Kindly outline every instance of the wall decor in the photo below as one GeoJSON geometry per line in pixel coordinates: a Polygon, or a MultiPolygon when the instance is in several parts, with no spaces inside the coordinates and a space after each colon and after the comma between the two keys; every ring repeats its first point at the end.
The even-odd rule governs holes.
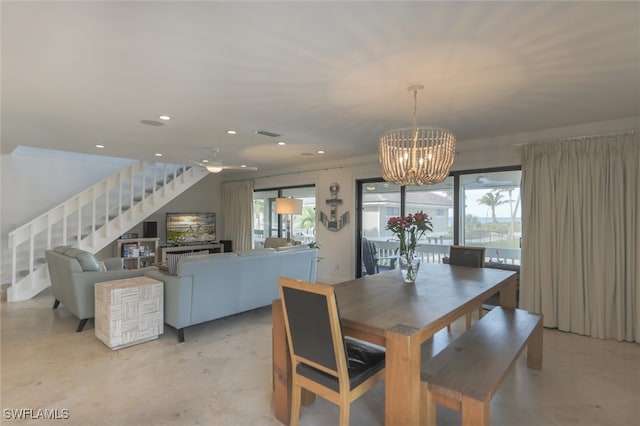
{"type": "Polygon", "coordinates": [[[326,204],[330,205],[330,212],[328,216],[320,210],[320,221],[329,231],[338,231],[349,222],[349,213],[348,211],[344,213],[338,218],[338,206],[342,204],[342,199],[337,198],[340,187],[337,182],[333,182],[329,188],[331,195],[330,199],[326,200],[326,204]]]}

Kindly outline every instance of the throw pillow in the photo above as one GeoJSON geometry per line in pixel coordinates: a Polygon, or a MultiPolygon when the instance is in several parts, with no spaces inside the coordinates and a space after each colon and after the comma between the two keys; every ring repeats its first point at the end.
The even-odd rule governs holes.
{"type": "Polygon", "coordinates": [[[78,261],[83,271],[100,271],[100,266],[96,257],[91,253],[75,248],[69,248],[64,253],[66,256],[73,257],[78,261]]]}

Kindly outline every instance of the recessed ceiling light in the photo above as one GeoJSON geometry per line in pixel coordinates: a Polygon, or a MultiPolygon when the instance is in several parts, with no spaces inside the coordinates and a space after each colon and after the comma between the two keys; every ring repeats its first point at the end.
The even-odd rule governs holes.
{"type": "Polygon", "coordinates": [[[201,162],[206,163],[210,162],[208,161],[210,160],[204,159],[202,160],[201,161],[201,162]]]}
{"type": "Polygon", "coordinates": [[[237,131],[233,130],[227,130],[226,133],[232,135],[238,134],[237,133],[237,131]]]}
{"type": "Polygon", "coordinates": [[[96,144],[95,147],[101,149],[105,148],[105,146],[100,144],[96,144]]]}
{"type": "Polygon", "coordinates": [[[281,141],[277,143],[278,145],[282,146],[286,145],[286,142],[282,141],[281,141]]]}
{"type": "Polygon", "coordinates": [[[247,166],[244,164],[243,163],[240,167],[242,168],[246,168],[247,166]]]}
{"type": "Polygon", "coordinates": [[[167,121],[171,119],[171,117],[167,115],[161,115],[160,114],[159,119],[167,121]]]}
{"type": "Polygon", "coordinates": [[[160,153],[155,153],[154,155],[157,157],[161,157],[163,155],[160,153]]]}
{"type": "Polygon", "coordinates": [[[323,150],[318,150],[317,153],[320,154],[325,154],[325,151],[323,150]]]}

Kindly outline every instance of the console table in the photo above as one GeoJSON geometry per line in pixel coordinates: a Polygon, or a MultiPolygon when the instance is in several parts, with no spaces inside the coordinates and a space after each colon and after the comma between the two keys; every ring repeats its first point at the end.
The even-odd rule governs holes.
{"type": "Polygon", "coordinates": [[[160,248],[161,253],[160,262],[166,262],[167,260],[166,254],[173,252],[184,253],[204,250],[208,250],[211,252],[215,252],[224,253],[224,244],[220,243],[210,243],[208,244],[200,244],[177,246],[168,246],[160,248]]]}

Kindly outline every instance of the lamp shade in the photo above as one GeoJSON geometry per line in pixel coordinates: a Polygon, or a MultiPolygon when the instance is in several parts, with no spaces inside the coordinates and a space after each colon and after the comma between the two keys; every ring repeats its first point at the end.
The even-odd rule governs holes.
{"type": "Polygon", "coordinates": [[[382,135],[379,141],[379,158],[383,180],[402,186],[433,184],[439,183],[447,177],[454,160],[455,150],[455,137],[452,132],[441,128],[423,127],[418,127],[416,118],[417,102],[417,92],[423,89],[423,85],[412,85],[407,89],[414,94],[413,128],[408,128],[393,130],[382,135]]]}
{"type": "Polygon", "coordinates": [[[286,198],[276,198],[275,210],[276,214],[293,215],[298,215],[302,214],[302,199],[286,198]]]}
{"type": "Polygon", "coordinates": [[[455,136],[449,131],[444,129],[419,127],[394,130],[386,133],[380,138],[379,147],[379,157],[383,180],[400,185],[422,185],[439,183],[447,177],[454,160],[455,152],[455,136]]]}

